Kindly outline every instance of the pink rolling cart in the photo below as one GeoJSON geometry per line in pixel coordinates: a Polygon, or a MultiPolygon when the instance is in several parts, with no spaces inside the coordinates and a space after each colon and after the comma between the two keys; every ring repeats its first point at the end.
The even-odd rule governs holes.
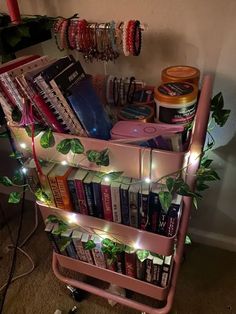
{"type": "MultiPolygon", "coordinates": [[[[38,203],[40,209],[44,219],[53,214],[63,216],[67,219],[73,217],[73,221],[92,230],[98,230],[106,232],[111,237],[131,246],[137,245],[141,249],[145,249],[167,256],[173,254],[176,245],[172,274],[168,286],[164,288],[105,269],[77,260],[54,253],[53,254],[52,268],[55,275],[58,279],[64,283],[133,308],[143,313],[156,314],[168,314],[173,304],[178,275],[182,258],[185,242],[185,238],[188,227],[190,214],[192,203],[192,199],[184,196],[182,213],[177,234],[170,238],[156,234],[96,218],[93,217],[65,211],[38,203]],[[141,294],[161,301],[165,301],[165,306],[161,308],[155,308],[127,298],[116,295],[81,281],[74,280],[61,274],[59,266],[71,270],[105,281],[141,294]]],[[[150,164],[150,157],[152,170],[151,175],[152,179],[156,179],[175,171],[179,169],[189,161],[188,173],[190,174],[185,178],[187,183],[194,188],[195,180],[195,174],[199,166],[200,158],[195,158],[201,154],[204,145],[210,110],[210,102],[212,90],[212,78],[207,74],[203,80],[199,102],[194,125],[190,147],[188,151],[184,153],[180,153],[146,149],[133,146],[86,138],[79,138],[86,148],[100,149],[109,148],[110,166],[99,171],[124,171],[124,175],[137,178],[145,178],[151,170],[146,167],[150,164]]],[[[40,149],[39,140],[36,136],[35,141],[35,146],[39,157],[48,159],[49,155],[54,161],[61,162],[64,157],[56,153],[55,148],[44,150],[40,149]]],[[[31,148],[31,140],[25,133],[24,129],[12,127],[11,129],[17,143],[23,141],[31,148]]],[[[64,138],[76,137],[68,135],[55,133],[56,142],[64,138]]],[[[94,165],[86,164],[78,159],[76,162],[87,167],[90,166],[94,169],[94,165]]],[[[69,165],[72,161],[73,155],[66,160],[69,165]]]]}

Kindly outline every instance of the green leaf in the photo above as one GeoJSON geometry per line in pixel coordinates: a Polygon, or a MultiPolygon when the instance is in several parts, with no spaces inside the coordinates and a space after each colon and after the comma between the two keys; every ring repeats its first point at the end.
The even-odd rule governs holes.
{"type": "Polygon", "coordinates": [[[8,203],[18,204],[19,203],[21,198],[20,197],[20,193],[18,192],[11,192],[9,196],[8,203]]]}
{"type": "Polygon", "coordinates": [[[55,145],[55,141],[54,136],[51,129],[50,129],[46,131],[42,134],[42,135],[40,139],[40,141],[41,147],[46,149],[54,146],[55,145]]]}
{"type": "Polygon", "coordinates": [[[224,101],[223,96],[221,92],[220,92],[214,96],[211,101],[211,110],[213,111],[217,110],[221,110],[224,106],[224,101]]]}
{"type": "Polygon", "coordinates": [[[46,218],[45,223],[51,222],[52,223],[58,223],[59,219],[57,216],[53,215],[50,215],[46,218]]]}
{"type": "Polygon", "coordinates": [[[124,249],[126,253],[134,253],[135,251],[135,249],[134,248],[127,245],[125,245],[125,249],[124,249]]]}
{"type": "Polygon", "coordinates": [[[167,212],[171,204],[172,200],[172,194],[168,191],[160,191],[159,195],[159,199],[163,210],[166,212],[167,212]]]}
{"type": "Polygon", "coordinates": [[[85,250],[91,250],[96,247],[96,245],[93,240],[88,240],[85,244],[85,250]]]}
{"type": "Polygon", "coordinates": [[[4,132],[0,133],[0,138],[8,138],[8,134],[5,130],[4,132]]]}
{"type": "Polygon", "coordinates": [[[141,262],[145,261],[148,257],[150,253],[148,250],[138,250],[137,249],[136,254],[138,258],[141,262]]]}
{"type": "Polygon", "coordinates": [[[51,201],[48,195],[40,188],[35,192],[35,197],[40,201],[46,204],[51,204],[51,201]]]}
{"type": "Polygon", "coordinates": [[[208,159],[206,156],[206,158],[202,158],[201,165],[202,167],[207,168],[210,166],[213,161],[212,159],[208,159]]]}
{"type": "Polygon", "coordinates": [[[197,181],[196,189],[199,191],[203,191],[209,188],[210,187],[201,181],[197,181]]]}
{"type": "Polygon", "coordinates": [[[187,235],[186,234],[185,240],[185,244],[188,245],[192,244],[191,238],[187,235]]]}
{"type": "Polygon", "coordinates": [[[23,154],[20,152],[17,151],[12,153],[8,156],[15,159],[19,159],[23,158],[23,154]]]}
{"type": "Polygon", "coordinates": [[[220,113],[221,117],[222,118],[218,119],[218,125],[221,127],[223,127],[227,121],[231,112],[231,110],[227,110],[225,109],[220,111],[222,112],[220,113]]]}
{"type": "Polygon", "coordinates": [[[100,156],[100,152],[93,150],[90,150],[86,151],[86,153],[87,159],[91,162],[95,162],[95,163],[99,160],[100,156]]]}
{"type": "Polygon", "coordinates": [[[96,162],[97,165],[108,166],[110,162],[109,159],[109,153],[108,149],[106,149],[100,152],[99,160],[97,161],[96,162]]]}
{"type": "Polygon", "coordinates": [[[79,139],[75,138],[70,140],[71,144],[71,151],[75,154],[82,154],[84,151],[84,147],[79,139]]]}
{"type": "Polygon", "coordinates": [[[171,191],[172,193],[175,184],[175,180],[171,177],[168,177],[166,181],[166,185],[170,193],[171,191]]]}
{"type": "Polygon", "coordinates": [[[17,30],[21,37],[25,37],[30,38],[31,36],[30,37],[29,27],[25,25],[22,25],[18,26],[17,30]]]}
{"type": "Polygon", "coordinates": [[[70,139],[65,139],[63,140],[57,144],[56,148],[58,152],[59,152],[65,155],[68,154],[71,148],[71,143],[70,139]]]}
{"type": "Polygon", "coordinates": [[[111,181],[115,181],[116,180],[122,176],[123,172],[111,172],[107,174],[104,174],[104,176],[109,177],[109,178],[111,181]]]}
{"type": "Polygon", "coordinates": [[[60,244],[61,244],[60,248],[59,248],[61,252],[64,252],[65,250],[71,242],[71,240],[69,240],[66,238],[64,239],[62,239],[60,244]]]}
{"type": "MultiPolygon", "coordinates": [[[[37,124],[35,124],[34,127],[34,137],[35,137],[40,134],[44,129],[45,131],[45,127],[41,125],[37,124]]],[[[30,126],[26,126],[25,129],[26,131],[28,136],[31,137],[32,137],[32,127],[30,126]]]]}
{"type": "Polygon", "coordinates": [[[15,184],[18,185],[22,185],[24,183],[24,179],[22,171],[16,171],[15,175],[13,176],[11,181],[15,184]]]}
{"type": "Polygon", "coordinates": [[[193,204],[196,210],[197,208],[198,210],[198,205],[197,198],[195,197],[193,197],[193,204]]]}
{"type": "Polygon", "coordinates": [[[0,177],[0,183],[3,185],[8,187],[13,185],[13,182],[6,176],[2,176],[4,177],[0,177]]]}

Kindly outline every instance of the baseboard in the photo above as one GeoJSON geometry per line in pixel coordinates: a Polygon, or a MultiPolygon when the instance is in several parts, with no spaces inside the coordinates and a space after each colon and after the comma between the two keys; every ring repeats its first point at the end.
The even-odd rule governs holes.
{"type": "Polygon", "coordinates": [[[189,234],[192,240],[199,243],[207,245],[216,247],[227,250],[236,252],[236,237],[226,236],[221,234],[210,232],[205,231],[194,228],[189,228],[189,234]]]}

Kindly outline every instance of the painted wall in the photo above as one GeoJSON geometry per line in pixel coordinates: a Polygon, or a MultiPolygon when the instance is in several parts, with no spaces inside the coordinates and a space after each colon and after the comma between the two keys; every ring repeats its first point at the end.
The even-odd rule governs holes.
{"type": "MultiPolygon", "coordinates": [[[[109,73],[118,75],[133,75],[153,84],[158,84],[160,80],[160,70],[167,66],[178,64],[186,64],[196,66],[204,73],[210,72],[215,75],[214,94],[222,90],[226,106],[232,110],[230,120],[225,128],[214,132],[218,147],[213,151],[214,164],[218,168],[222,181],[213,184],[210,190],[206,193],[198,211],[193,213],[191,224],[193,233],[200,239],[205,237],[212,238],[216,242],[221,240],[235,245],[236,225],[235,193],[236,161],[236,138],[235,133],[236,109],[236,77],[235,73],[236,65],[236,42],[235,38],[236,32],[236,0],[230,0],[138,0],[134,1],[120,0],[79,0],[52,0],[48,1],[40,0],[28,1],[18,0],[22,14],[45,14],[53,16],[61,15],[68,17],[76,13],[89,21],[103,22],[112,20],[119,21],[134,18],[148,24],[148,30],[144,33],[142,53],[140,57],[120,57],[116,64],[110,63],[105,66],[101,63],[85,64],[85,69],[91,73],[109,73]]],[[[45,53],[56,57],[60,55],[53,41],[49,41],[18,54],[29,52],[45,53]]],[[[76,56],[82,60],[81,56],[76,56]]]]}

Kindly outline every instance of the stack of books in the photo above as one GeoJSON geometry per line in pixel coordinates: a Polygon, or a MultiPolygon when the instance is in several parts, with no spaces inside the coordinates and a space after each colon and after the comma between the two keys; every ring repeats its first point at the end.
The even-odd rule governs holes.
{"type": "Polygon", "coordinates": [[[26,120],[25,114],[30,111],[24,106],[32,105],[33,109],[34,120],[58,132],[75,134],[81,136],[87,136],[102,139],[109,139],[110,135],[111,123],[93,86],[91,76],[85,73],[79,61],[77,61],[71,56],[66,56],[56,60],[52,60],[47,56],[32,55],[19,58],[0,66],[0,103],[8,121],[12,122],[12,112],[18,111],[19,115],[26,120]]]}
{"type": "Polygon", "coordinates": [[[138,257],[135,249],[131,249],[122,251],[117,254],[112,262],[108,258],[102,249],[102,238],[96,235],[87,233],[80,228],[74,229],[69,229],[59,235],[57,234],[58,225],[50,222],[46,226],[45,231],[56,253],[94,265],[99,267],[117,272],[164,288],[167,287],[170,279],[173,262],[173,256],[162,256],[155,254],[149,253],[148,257],[143,261],[141,262],[138,257]],[[87,249],[86,244],[89,240],[92,240],[95,246],[91,249],[87,249]]]}
{"type": "Polygon", "coordinates": [[[40,177],[42,188],[52,199],[52,204],[61,209],[69,211],[73,211],[81,214],[88,215],[148,231],[170,237],[175,236],[181,212],[181,206],[182,198],[180,195],[176,195],[168,211],[164,211],[161,206],[159,198],[159,192],[163,189],[162,185],[155,183],[150,184],[126,177],[121,177],[114,181],[107,181],[105,177],[98,172],[74,168],[67,165],[65,166],[60,164],[52,165],[51,164],[41,167],[45,178],[40,177]]]}

